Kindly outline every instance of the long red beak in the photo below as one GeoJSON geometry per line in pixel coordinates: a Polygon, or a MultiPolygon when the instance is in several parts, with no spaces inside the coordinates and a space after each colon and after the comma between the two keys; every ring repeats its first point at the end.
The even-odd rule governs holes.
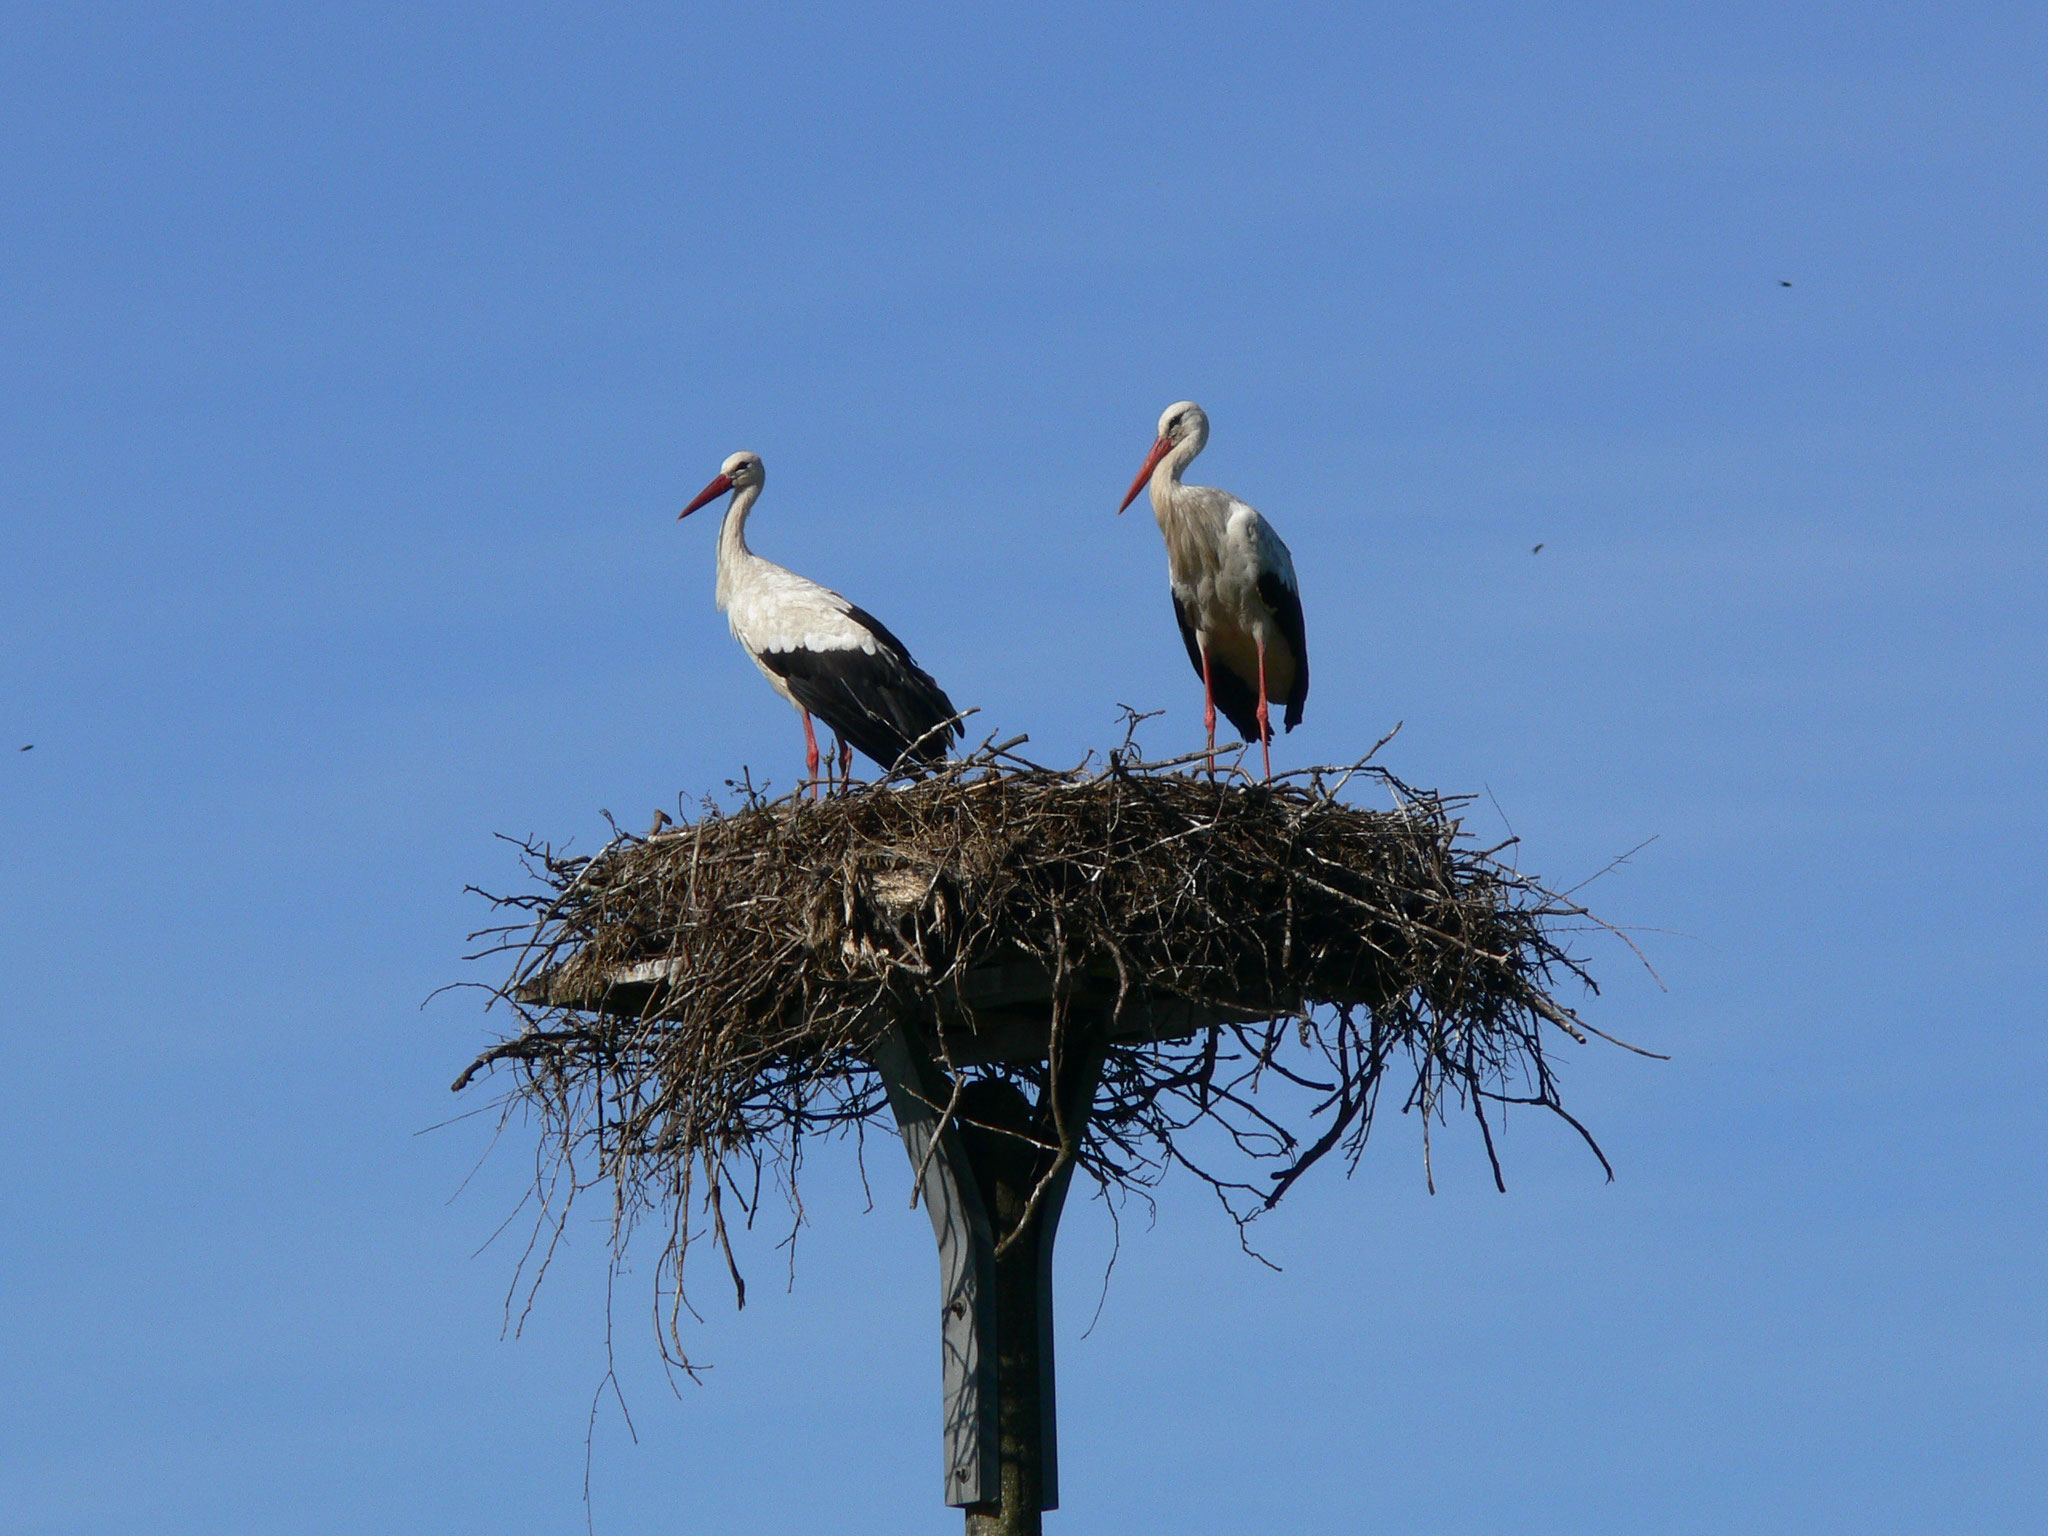
{"type": "Polygon", "coordinates": [[[678,521],[732,489],[732,482],[729,476],[721,473],[678,515],[678,521]]]}
{"type": "Polygon", "coordinates": [[[1118,510],[1120,515],[1131,504],[1145,487],[1157,465],[1172,449],[1174,445],[1168,437],[1162,435],[1156,441],[1118,510]]]}

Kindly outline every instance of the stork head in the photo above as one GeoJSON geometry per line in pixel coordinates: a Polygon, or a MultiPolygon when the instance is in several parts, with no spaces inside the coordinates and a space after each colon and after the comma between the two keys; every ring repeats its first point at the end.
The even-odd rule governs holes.
{"type": "Polygon", "coordinates": [[[762,486],[765,482],[765,471],[761,456],[749,451],[740,451],[729,456],[722,465],[720,472],[679,515],[678,521],[729,491],[762,486]]]}
{"type": "Polygon", "coordinates": [[[1185,451],[1182,464],[1192,459],[1206,443],[1209,432],[1208,418],[1200,406],[1186,400],[1174,403],[1163,412],[1159,422],[1157,438],[1144,464],[1119,508],[1120,513],[1127,508],[1145,486],[1161,461],[1184,444],[1192,444],[1185,451]]]}
{"type": "Polygon", "coordinates": [[[1182,400],[1171,405],[1162,413],[1158,427],[1159,436],[1177,444],[1190,436],[1197,436],[1205,441],[1209,430],[1208,418],[1202,408],[1192,400],[1182,400]]]}

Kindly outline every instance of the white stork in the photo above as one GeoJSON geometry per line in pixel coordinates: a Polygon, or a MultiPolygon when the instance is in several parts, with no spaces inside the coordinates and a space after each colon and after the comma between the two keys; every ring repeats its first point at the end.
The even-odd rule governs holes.
{"type": "Polygon", "coordinates": [[[1182,484],[1182,474],[1207,443],[1210,425],[1204,410],[1189,400],[1169,406],[1160,419],[1157,439],[1118,511],[1125,511],[1149,481],[1151,502],[1166,543],[1174,611],[1191,661],[1204,682],[1207,741],[1212,772],[1216,714],[1219,707],[1244,739],[1260,741],[1267,778],[1271,778],[1269,698],[1283,698],[1287,731],[1300,724],[1309,681],[1304,621],[1293,564],[1286,545],[1259,512],[1221,489],[1182,484]]]}
{"type": "Polygon", "coordinates": [[[766,481],[762,459],[744,450],[727,457],[718,476],[679,514],[679,520],[728,492],[734,493],[720,529],[715,604],[727,615],[733,636],[771,684],[801,714],[806,741],[806,763],[814,798],[817,792],[820,756],[811,718],[814,713],[836,732],[841,780],[850,774],[852,746],[889,770],[906,755],[926,765],[938,763],[963,729],[950,699],[887,627],[837,593],[754,554],[744,540],[746,520],[766,481]]]}

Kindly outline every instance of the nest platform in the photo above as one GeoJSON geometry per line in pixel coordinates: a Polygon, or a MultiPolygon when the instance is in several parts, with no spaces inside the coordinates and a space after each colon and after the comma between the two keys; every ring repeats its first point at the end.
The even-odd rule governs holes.
{"type": "Polygon", "coordinates": [[[524,1026],[480,1055],[455,1086],[497,1067],[518,1072],[514,1094],[637,1189],[675,1192],[693,1159],[709,1172],[731,1156],[786,1155],[792,1137],[882,1112],[874,1043],[901,1025],[947,1067],[1037,1079],[1061,1040],[1097,1037],[1109,1054],[1084,1166],[1112,1181],[1156,1168],[1175,1127],[1243,1076],[1328,1085],[1306,1112],[1313,1137],[1270,1126],[1244,1151],[1283,1162],[1279,1184],[1366,1124],[1383,1072],[1398,1061],[1415,1069],[1411,1107],[1485,1112],[1489,1102],[1531,1102],[1562,1112],[1546,1053],[1547,1033],[1582,1041],[1589,1029],[1554,993],[1592,980],[1564,945],[1589,916],[1462,834],[1462,801],[1415,790],[1369,762],[1264,782],[1112,753],[1103,766],[1058,771],[987,748],[923,781],[866,787],[824,799],[760,799],[645,837],[622,834],[591,858],[525,845],[537,889],[494,899],[525,917],[491,933],[518,964],[501,992],[524,1026]],[[1207,1063],[1194,1082],[1179,1041],[1207,1063]]]}
{"type": "Polygon", "coordinates": [[[579,1191],[609,1185],[617,1249],[648,1215],[660,1217],[668,1347],[687,1369],[676,1328],[693,1222],[706,1224],[744,1301],[727,1202],[756,1217],[766,1188],[779,1184],[794,1211],[802,1151],[815,1137],[895,1122],[940,1242],[947,1368],[947,1501],[973,1508],[1053,1508],[1050,1251],[1061,1200],[1077,1170],[1107,1193],[1145,1188],[1176,1167],[1206,1182],[1241,1225],[1281,1198],[1306,1169],[1334,1154],[1356,1166],[1390,1075],[1425,1132],[1458,1112],[1475,1122],[1499,1183],[1492,1119],[1507,1105],[1540,1106],[1598,1146],[1561,1103],[1548,1049],[1595,1034],[1556,994],[1593,982],[1565,945],[1590,917],[1463,833],[1461,800],[1418,791],[1368,760],[1261,781],[1185,759],[1146,764],[1129,748],[1067,771],[1025,762],[1006,742],[914,782],[888,781],[819,799],[761,797],[574,858],[527,842],[530,889],[492,898],[513,914],[486,951],[516,957],[498,996],[521,1023],[462,1072],[457,1090],[497,1072],[507,1113],[526,1111],[542,1128],[541,1209],[556,1235],[579,1191]]]}

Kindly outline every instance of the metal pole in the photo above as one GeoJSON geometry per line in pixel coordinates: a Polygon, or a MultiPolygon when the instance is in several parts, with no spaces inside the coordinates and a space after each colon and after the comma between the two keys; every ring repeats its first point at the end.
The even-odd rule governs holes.
{"type": "Polygon", "coordinates": [[[1078,1146],[1103,1064],[1101,1044],[1068,1053],[1053,1072],[1054,1090],[1036,1105],[1006,1079],[983,1079],[965,1085],[953,1124],[938,1125],[952,1092],[951,1078],[908,1030],[898,1027],[877,1045],[876,1059],[914,1167],[925,1169],[921,1189],[940,1249],[946,1445],[946,1503],[964,1508],[967,1536],[1042,1536],[1041,1511],[1058,1505],[1051,1265],[1054,1236],[1072,1172],[1071,1160],[1055,1171],[1061,1137],[1078,1146]],[[1023,1224],[1032,1194],[1053,1174],[1021,1237],[997,1260],[994,1250],[1023,1224]]]}
{"type": "MultiPolygon", "coordinates": [[[[1011,1250],[996,1260],[994,1293],[1000,1473],[996,1496],[966,1507],[966,1536],[1041,1536],[1041,1510],[1057,1504],[1057,1490],[1046,1486],[1046,1451],[1056,1443],[1056,1426],[1049,1420],[1050,1393],[1041,1389],[1041,1373],[1050,1374],[1050,1334],[1050,1294],[1041,1297],[1040,1244],[1048,1244],[1057,1213],[1048,1198],[1011,1250]]],[[[962,1096],[963,1136],[997,1244],[1019,1231],[1037,1176],[1039,1157],[1031,1142],[1033,1107],[1012,1083],[995,1080],[973,1083],[962,1096]]]]}

